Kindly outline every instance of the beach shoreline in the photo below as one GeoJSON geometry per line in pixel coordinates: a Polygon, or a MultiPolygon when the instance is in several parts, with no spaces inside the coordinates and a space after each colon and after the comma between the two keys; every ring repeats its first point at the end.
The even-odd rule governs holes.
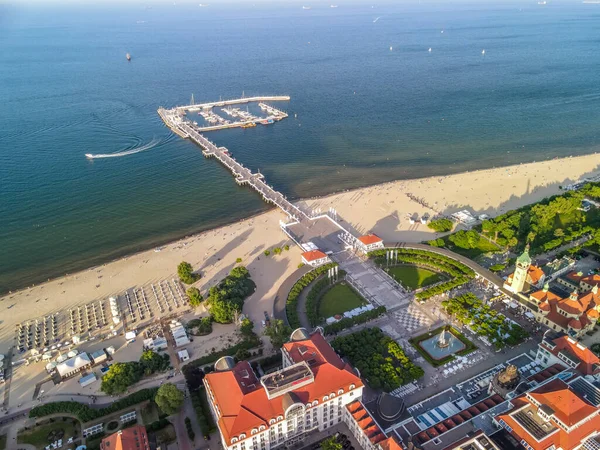
{"type": "MultiPolygon", "coordinates": [[[[49,277],[41,276],[30,278],[31,283],[18,283],[10,288],[0,289],[0,299],[16,292],[82,272],[100,267],[158,248],[196,237],[208,232],[229,226],[236,223],[246,221],[268,213],[276,209],[270,205],[265,205],[266,209],[250,211],[248,215],[241,218],[227,219],[215,226],[209,224],[206,228],[201,227],[197,230],[183,234],[178,237],[166,237],[162,239],[150,240],[148,244],[141,243],[135,251],[121,253],[113,251],[105,257],[100,255],[89,258],[79,263],[72,264],[78,266],[63,274],[53,274],[49,277]],[[89,265],[84,262],[89,260],[97,262],[89,265]],[[116,257],[110,254],[116,252],[116,257]]],[[[433,176],[410,178],[404,178],[345,189],[331,191],[321,195],[303,198],[290,199],[293,203],[307,205],[325,201],[329,198],[341,195],[345,195],[377,187],[383,187],[397,183],[408,182],[457,176],[465,176],[482,172],[508,169],[525,165],[545,163],[549,162],[590,157],[599,154],[596,152],[585,155],[560,158],[556,157],[541,161],[510,164],[503,166],[433,176]]]]}
{"type": "MultiPolygon", "coordinates": [[[[247,303],[253,303],[252,311],[271,311],[273,299],[280,283],[298,267],[301,252],[279,228],[279,221],[287,219],[278,209],[270,210],[164,244],[158,253],[154,247],[7,294],[0,297],[0,309],[11,308],[10,316],[0,324],[0,350],[9,342],[14,324],[76,305],[121,294],[128,289],[175,277],[177,264],[185,259],[204,275],[197,285],[203,292],[223,278],[235,266],[237,257],[248,267],[257,285],[257,291],[247,303]],[[277,256],[264,257],[264,250],[290,245],[290,249],[277,256]]],[[[394,181],[340,192],[325,196],[294,201],[309,208],[326,211],[331,207],[335,208],[343,224],[359,233],[374,232],[388,242],[420,242],[435,238],[437,234],[419,222],[410,225],[406,215],[447,214],[466,208],[475,213],[493,216],[561,192],[558,187],[600,173],[600,159],[597,154],[592,154],[467,172],[443,176],[394,181]],[[419,203],[414,198],[422,199],[429,207],[419,203]]],[[[250,318],[260,321],[261,316],[250,318]]]]}

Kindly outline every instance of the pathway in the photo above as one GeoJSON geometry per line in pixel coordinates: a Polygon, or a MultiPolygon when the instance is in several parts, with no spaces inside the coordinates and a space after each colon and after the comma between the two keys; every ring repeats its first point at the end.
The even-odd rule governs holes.
{"type": "Polygon", "coordinates": [[[312,326],[308,318],[306,308],[307,299],[308,295],[313,287],[317,281],[321,280],[323,276],[320,276],[303,289],[298,298],[297,305],[297,312],[299,321],[301,326],[307,330],[312,330],[312,326]]]}
{"type": "Polygon", "coordinates": [[[289,325],[286,312],[286,304],[288,295],[295,283],[304,275],[313,269],[309,266],[303,266],[292,273],[289,277],[285,279],[279,287],[276,295],[274,301],[272,316],[277,319],[283,320],[287,324],[289,325]]]}

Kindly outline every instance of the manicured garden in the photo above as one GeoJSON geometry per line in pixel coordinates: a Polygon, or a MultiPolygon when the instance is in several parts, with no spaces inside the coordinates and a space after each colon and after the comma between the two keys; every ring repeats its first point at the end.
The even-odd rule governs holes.
{"type": "Polygon", "coordinates": [[[352,327],[356,325],[365,323],[375,319],[382,315],[387,311],[385,306],[381,306],[364,312],[353,317],[345,317],[338,321],[328,325],[324,326],[324,333],[327,335],[335,334],[341,331],[352,327]]]}
{"type": "Polygon", "coordinates": [[[413,290],[428,286],[436,283],[444,279],[442,275],[433,271],[416,266],[410,265],[399,265],[401,266],[390,267],[389,269],[385,269],[393,278],[407,288],[413,290]]]}
{"type": "Polygon", "coordinates": [[[518,345],[529,335],[524,329],[484,303],[472,293],[468,293],[442,302],[442,305],[445,309],[447,313],[455,317],[458,321],[467,326],[477,334],[484,337],[499,350],[507,345],[512,346],[518,345]]]}
{"type": "Polygon", "coordinates": [[[468,339],[453,327],[446,325],[410,339],[408,340],[411,344],[420,354],[427,361],[434,367],[438,367],[447,364],[455,359],[455,355],[464,356],[472,352],[477,349],[476,345],[468,339]],[[420,344],[421,342],[426,340],[437,334],[441,333],[443,329],[444,330],[448,331],[465,345],[464,349],[446,357],[441,359],[434,359],[420,344]]]}
{"type": "Polygon", "coordinates": [[[494,244],[474,230],[464,231],[466,230],[461,230],[453,234],[428,242],[431,245],[437,247],[445,247],[454,252],[472,259],[474,259],[483,254],[499,252],[503,250],[501,246],[494,244]]]}
{"type": "Polygon", "coordinates": [[[324,318],[328,318],[367,304],[367,302],[346,282],[343,281],[331,287],[323,296],[320,301],[319,308],[319,315],[324,318]]]}
{"type": "MultiPolygon", "coordinates": [[[[466,283],[475,276],[474,271],[464,264],[444,255],[437,254],[430,251],[404,248],[393,249],[395,257],[391,262],[404,265],[408,265],[440,273],[449,278],[449,280],[429,287],[426,287],[415,295],[417,299],[423,301],[434,296],[445,292],[466,283]]],[[[381,249],[369,253],[369,257],[374,259],[376,263],[383,267],[387,267],[390,261],[386,256],[391,249],[381,249]]]]}
{"type": "Polygon", "coordinates": [[[298,298],[303,289],[304,289],[321,275],[326,273],[331,268],[338,265],[335,263],[330,263],[318,267],[303,275],[293,286],[289,293],[286,302],[286,313],[289,325],[293,329],[299,328],[301,326],[297,310],[298,298]]]}
{"type": "Polygon", "coordinates": [[[349,335],[337,338],[332,341],[332,347],[341,355],[349,360],[360,372],[372,388],[379,389],[389,392],[403,385],[422,377],[424,373],[422,369],[411,362],[402,349],[394,340],[387,336],[378,328],[368,328],[349,335]]]}
{"type": "Polygon", "coordinates": [[[20,444],[29,444],[34,446],[39,449],[43,449],[50,444],[61,439],[65,442],[69,437],[74,437],[76,433],[79,435],[78,426],[74,425],[75,420],[71,418],[67,418],[63,421],[60,417],[51,422],[41,425],[36,425],[33,429],[20,432],[17,437],[17,442],[20,444]]]}

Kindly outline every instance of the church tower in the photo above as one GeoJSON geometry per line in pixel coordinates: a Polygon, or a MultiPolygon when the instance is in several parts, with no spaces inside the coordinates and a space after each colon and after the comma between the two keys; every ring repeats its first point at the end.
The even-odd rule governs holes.
{"type": "Polygon", "coordinates": [[[529,255],[529,244],[527,244],[523,254],[518,257],[516,261],[516,266],[512,281],[512,286],[513,292],[518,293],[523,292],[525,285],[527,281],[528,271],[531,265],[532,261],[529,255]]]}

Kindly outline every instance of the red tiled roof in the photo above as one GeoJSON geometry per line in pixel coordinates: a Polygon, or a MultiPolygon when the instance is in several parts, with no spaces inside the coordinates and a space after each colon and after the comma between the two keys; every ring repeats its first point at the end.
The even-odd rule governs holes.
{"type": "Polygon", "coordinates": [[[150,448],[145,427],[141,425],[134,425],[136,426],[129,427],[112,434],[102,440],[100,447],[101,450],[149,450],[150,448]]]}
{"type": "Polygon", "coordinates": [[[511,434],[519,440],[524,440],[535,450],[545,450],[553,445],[564,450],[572,450],[581,446],[581,441],[600,428],[600,416],[598,416],[598,408],[593,406],[569,389],[568,385],[558,378],[529,393],[535,400],[552,408],[556,417],[569,426],[580,422],[584,419],[593,416],[570,432],[557,426],[557,431],[551,433],[538,442],[511,414],[530,403],[534,408],[538,407],[530,401],[525,393],[511,401],[513,408],[509,411],[496,417],[498,421],[503,420],[511,429],[511,434]]]}
{"type": "Polygon", "coordinates": [[[380,447],[381,445],[382,450],[403,450],[404,448],[397,440],[394,436],[392,436],[379,442],[380,447]]]}
{"type": "Polygon", "coordinates": [[[529,295],[531,297],[539,302],[544,302],[557,301],[561,300],[561,297],[557,295],[550,291],[539,290],[529,295]]]}
{"type": "Polygon", "coordinates": [[[531,265],[528,270],[528,274],[527,281],[531,284],[537,284],[542,278],[545,275],[542,269],[536,266],[532,265],[531,265]]]}
{"type": "Polygon", "coordinates": [[[572,391],[562,380],[556,379],[529,393],[530,396],[540,404],[549,406],[554,411],[554,415],[562,422],[571,427],[599,410],[572,391]]]}
{"type": "Polygon", "coordinates": [[[542,340],[541,345],[547,350],[556,356],[562,350],[566,350],[576,356],[581,362],[580,366],[577,367],[577,370],[586,375],[592,375],[600,372],[600,368],[595,368],[594,365],[600,365],[600,359],[587,347],[573,340],[566,336],[562,336],[552,341],[555,345],[554,349],[547,347],[542,340]]]}
{"type": "Polygon", "coordinates": [[[581,272],[577,272],[574,271],[567,273],[566,278],[567,278],[577,283],[579,283],[582,278],[583,278],[583,274],[581,272]]]}
{"type": "Polygon", "coordinates": [[[374,234],[370,234],[362,236],[361,236],[357,239],[363,243],[363,244],[368,245],[380,242],[384,241],[383,240],[374,234]]]}
{"type": "MultiPolygon", "coordinates": [[[[269,421],[284,414],[283,396],[268,398],[266,392],[247,361],[241,361],[232,370],[212,372],[206,375],[205,380],[221,413],[218,423],[219,428],[227,442],[243,433],[250,438],[252,429],[263,425],[269,427],[269,421]]],[[[323,397],[342,389],[347,393],[351,384],[357,388],[363,385],[360,379],[354,372],[351,367],[340,359],[320,333],[316,332],[309,339],[285,344],[285,348],[295,362],[310,361],[309,365],[314,376],[314,381],[293,391],[296,397],[304,404],[315,401],[322,402],[323,397]],[[302,353],[300,347],[304,347],[306,351],[302,353]]]]}
{"type": "Polygon", "coordinates": [[[595,320],[594,313],[586,316],[586,312],[599,306],[600,304],[600,294],[592,292],[582,294],[572,293],[570,297],[564,299],[557,295],[549,291],[541,290],[530,294],[530,298],[537,301],[540,307],[544,311],[550,311],[546,318],[566,330],[570,326],[575,329],[579,330],[589,325],[590,319],[595,320]],[[567,317],[559,312],[560,309],[568,314],[577,315],[577,320],[571,324],[573,317],[567,317]]]}
{"type": "Polygon", "coordinates": [[[583,282],[592,286],[600,286],[600,275],[594,274],[583,277],[580,282],[583,282]]]}
{"type": "Polygon", "coordinates": [[[306,261],[310,262],[318,260],[327,257],[327,255],[323,252],[319,250],[313,250],[305,252],[301,255],[306,261]]]}

